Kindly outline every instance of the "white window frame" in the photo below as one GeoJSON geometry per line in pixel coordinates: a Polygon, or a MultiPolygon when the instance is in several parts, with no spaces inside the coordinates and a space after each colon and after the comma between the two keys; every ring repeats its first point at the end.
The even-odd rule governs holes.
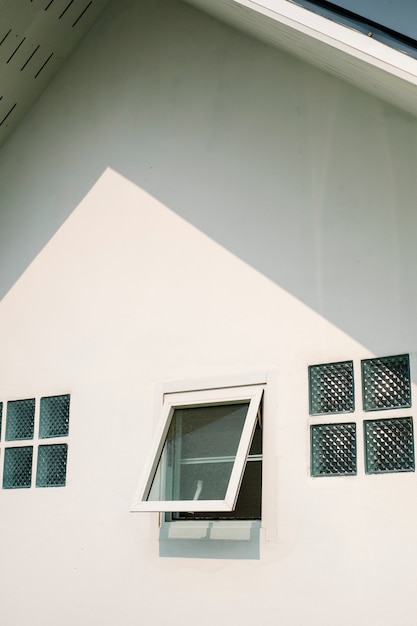
{"type": "Polygon", "coordinates": [[[240,487],[258,416],[266,380],[265,375],[256,377],[256,381],[264,384],[257,384],[247,383],[247,377],[241,376],[241,385],[221,385],[217,387],[214,380],[208,388],[194,381],[189,383],[187,391],[175,392],[169,392],[169,384],[165,395],[160,417],[147,460],[144,467],[144,471],[130,511],[169,512],[230,511],[234,510],[238,496],[240,487]],[[158,500],[148,501],[147,499],[165,442],[168,430],[175,410],[180,408],[203,405],[217,405],[249,401],[249,405],[230,479],[224,500],[158,500]]]}

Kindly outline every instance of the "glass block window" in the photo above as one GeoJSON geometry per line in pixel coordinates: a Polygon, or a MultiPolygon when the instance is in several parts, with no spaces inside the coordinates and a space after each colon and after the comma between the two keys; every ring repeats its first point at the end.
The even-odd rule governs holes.
{"type": "Polygon", "coordinates": [[[23,400],[9,401],[7,405],[6,434],[6,441],[22,440],[27,439],[32,439],[34,432],[35,400],[36,399],[32,398],[23,400]]]}
{"type": "Polygon", "coordinates": [[[31,485],[32,468],[33,446],[23,446],[21,447],[15,447],[5,448],[4,454],[3,489],[29,488],[31,485]]]}
{"type": "Polygon", "coordinates": [[[48,438],[68,435],[69,423],[70,399],[70,395],[64,395],[45,397],[41,398],[40,405],[40,415],[39,438],[48,438]]]}
{"type": "Polygon", "coordinates": [[[409,408],[411,405],[411,391],[409,358],[408,353],[404,355],[394,356],[362,360],[363,407],[365,411],[372,411],[399,408],[409,408]]]}
{"type": "Polygon", "coordinates": [[[356,450],[356,423],[339,423],[337,424],[320,424],[311,426],[311,475],[315,477],[324,476],[335,476],[354,475],[357,473],[356,450]]]}
{"type": "Polygon", "coordinates": [[[411,417],[400,418],[371,420],[364,420],[365,454],[365,469],[367,474],[398,472],[414,471],[415,467],[413,433],[413,422],[411,417]]]}
{"type": "Polygon", "coordinates": [[[351,361],[309,366],[309,373],[310,415],[316,415],[332,413],[349,412],[354,411],[354,393],[353,362],[351,361]]]}
{"type": "Polygon", "coordinates": [[[36,481],[36,486],[39,487],[65,486],[66,480],[67,452],[68,448],[66,444],[55,444],[51,445],[40,445],[38,449],[38,455],[36,481]]]}
{"type": "Polygon", "coordinates": [[[39,487],[65,486],[66,482],[67,460],[68,450],[67,439],[69,430],[70,394],[46,396],[40,399],[11,400],[7,402],[7,408],[3,416],[3,428],[6,436],[1,437],[2,403],[0,401],[0,481],[5,489],[13,489],[39,487]]]}

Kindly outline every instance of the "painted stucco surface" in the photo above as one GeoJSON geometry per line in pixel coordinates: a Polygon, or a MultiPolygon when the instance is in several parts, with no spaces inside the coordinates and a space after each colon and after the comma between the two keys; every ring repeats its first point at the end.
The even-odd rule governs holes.
{"type": "Polygon", "coordinates": [[[123,0],[112,5],[0,153],[1,221],[0,400],[71,392],[68,475],[66,488],[0,491],[3,537],[2,611],[9,624],[121,624],[152,623],[248,624],[276,621],[287,626],[349,624],[354,622],[415,625],[416,474],[364,476],[359,384],[357,389],[358,477],[313,480],[309,475],[308,364],[353,359],[356,373],[363,358],[410,352],[413,375],[417,342],[415,269],[417,120],[334,79],[236,32],[179,3],[169,0],[137,3],[123,0]],[[237,374],[261,368],[276,371],[276,402],[265,423],[264,510],[259,559],[161,557],[157,515],[128,513],[156,419],[155,386],[165,379],[237,374]]]}

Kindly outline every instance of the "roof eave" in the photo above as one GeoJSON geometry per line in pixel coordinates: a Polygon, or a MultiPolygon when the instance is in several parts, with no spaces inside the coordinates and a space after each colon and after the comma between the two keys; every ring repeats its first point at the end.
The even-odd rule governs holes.
{"type": "Polygon", "coordinates": [[[282,49],[412,114],[417,116],[417,60],[362,33],[333,21],[286,0],[184,0],[184,1],[253,36],[267,43],[282,49]]]}

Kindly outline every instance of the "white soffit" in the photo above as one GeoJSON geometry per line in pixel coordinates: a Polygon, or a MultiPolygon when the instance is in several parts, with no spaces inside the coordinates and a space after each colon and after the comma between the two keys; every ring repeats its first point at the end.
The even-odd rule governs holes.
{"type": "Polygon", "coordinates": [[[89,29],[110,0],[0,0],[0,145],[4,141],[43,90],[52,77],[89,29]]]}
{"type": "Polygon", "coordinates": [[[339,24],[286,0],[183,0],[187,3],[267,43],[280,48],[412,114],[417,116],[417,60],[375,40],[371,37],[339,24]]]}

